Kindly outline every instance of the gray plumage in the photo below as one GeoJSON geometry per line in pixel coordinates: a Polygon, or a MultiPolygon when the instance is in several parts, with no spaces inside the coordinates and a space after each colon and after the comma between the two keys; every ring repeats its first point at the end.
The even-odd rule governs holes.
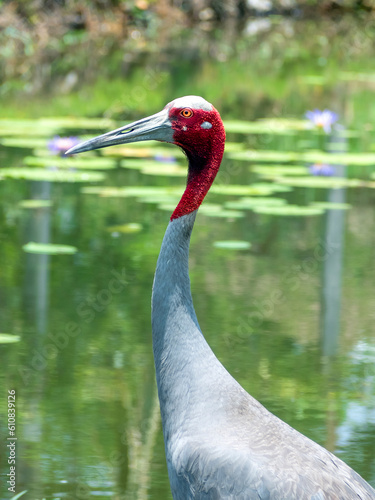
{"type": "Polygon", "coordinates": [[[195,212],[169,222],[162,245],[156,269],[152,299],[152,322],[154,355],[168,469],[174,500],[200,499],[297,500],[375,499],[375,490],[341,460],[276,417],[250,396],[226,370],[216,357],[202,335],[192,302],[188,269],[189,242],[196,215],[195,212]]]}

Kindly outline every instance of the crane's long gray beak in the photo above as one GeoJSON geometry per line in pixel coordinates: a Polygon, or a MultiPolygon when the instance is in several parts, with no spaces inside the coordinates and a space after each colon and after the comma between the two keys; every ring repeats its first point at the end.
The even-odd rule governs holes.
{"type": "Polygon", "coordinates": [[[115,145],[150,140],[157,140],[167,142],[173,142],[173,132],[167,109],[164,109],[158,113],[125,126],[86,141],[73,147],[66,151],[65,155],[69,155],[83,152],[115,145]]]}

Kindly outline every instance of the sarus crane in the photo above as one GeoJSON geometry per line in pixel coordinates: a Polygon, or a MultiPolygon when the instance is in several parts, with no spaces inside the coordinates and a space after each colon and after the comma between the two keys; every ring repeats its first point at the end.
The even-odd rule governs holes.
{"type": "Polygon", "coordinates": [[[359,475],[341,460],[276,417],[243,389],[218,360],[202,334],[192,301],[188,266],[190,238],[197,212],[219,169],[224,151],[225,131],[219,112],[208,102],[199,96],[185,96],[172,101],[160,112],[82,143],[69,150],[67,154],[79,153],[118,144],[149,140],[155,140],[172,143],[182,148],[188,159],[187,185],[179,203],[173,212],[163,240],[157,264],[152,293],[152,329],[154,357],[168,471],[174,500],[204,499],[263,500],[324,500],[375,499],[375,490],[359,475]]]}

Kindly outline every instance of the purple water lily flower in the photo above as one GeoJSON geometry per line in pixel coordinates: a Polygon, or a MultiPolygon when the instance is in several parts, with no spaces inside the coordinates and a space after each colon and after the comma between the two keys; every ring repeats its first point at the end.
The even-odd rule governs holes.
{"type": "Polygon", "coordinates": [[[79,143],[80,141],[78,138],[73,136],[69,137],[64,137],[56,136],[51,140],[49,141],[47,146],[50,152],[57,155],[61,155],[62,157],[66,151],[79,143]]]}
{"type": "Polygon", "coordinates": [[[317,176],[332,176],[334,173],[334,169],[331,165],[322,163],[316,163],[309,166],[308,169],[311,174],[317,176]]]}
{"type": "Polygon", "coordinates": [[[326,109],[322,111],[317,109],[313,111],[306,111],[305,117],[312,122],[315,127],[323,129],[326,133],[330,133],[332,128],[333,123],[337,122],[338,115],[332,111],[326,109]]]}
{"type": "Polygon", "coordinates": [[[172,155],[170,155],[158,154],[154,156],[154,159],[159,162],[168,163],[176,163],[176,158],[172,155]]]}

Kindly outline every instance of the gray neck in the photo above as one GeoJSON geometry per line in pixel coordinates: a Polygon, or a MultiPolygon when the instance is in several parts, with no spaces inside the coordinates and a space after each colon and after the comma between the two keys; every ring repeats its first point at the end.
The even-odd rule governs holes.
{"type": "Polygon", "coordinates": [[[191,294],[188,267],[189,248],[190,238],[197,211],[191,213],[171,221],[166,230],[157,264],[152,295],[152,323],[154,356],[158,389],[164,430],[168,426],[166,419],[174,415],[174,423],[180,420],[186,406],[186,400],[194,395],[199,389],[211,364],[218,363],[210,348],[202,335],[194,309],[191,294]]]}

